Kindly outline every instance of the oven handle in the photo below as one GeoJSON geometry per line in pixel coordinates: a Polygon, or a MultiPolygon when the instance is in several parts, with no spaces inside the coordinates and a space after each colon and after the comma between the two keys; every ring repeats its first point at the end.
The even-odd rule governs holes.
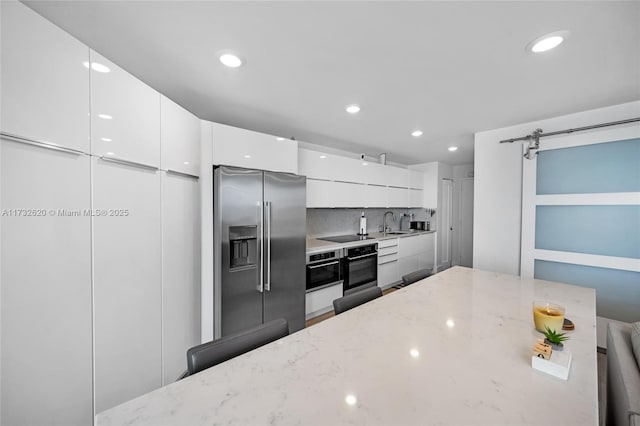
{"type": "Polygon", "coordinates": [[[376,252],[374,253],[369,254],[353,257],[347,257],[347,258],[349,261],[356,260],[368,257],[377,256],[378,253],[376,252]]]}
{"type": "Polygon", "coordinates": [[[327,266],[334,265],[339,263],[339,261],[335,261],[333,262],[320,264],[314,265],[308,265],[306,266],[310,269],[314,269],[327,266]]]}

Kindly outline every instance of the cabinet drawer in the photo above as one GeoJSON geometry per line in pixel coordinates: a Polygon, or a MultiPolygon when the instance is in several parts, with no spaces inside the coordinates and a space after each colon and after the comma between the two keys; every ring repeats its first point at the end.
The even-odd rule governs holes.
{"type": "Polygon", "coordinates": [[[334,300],[343,296],[343,285],[341,283],[333,286],[306,293],[306,310],[305,310],[307,319],[321,313],[327,312],[333,309],[333,300],[334,300]]]}
{"type": "Polygon", "coordinates": [[[397,256],[398,251],[398,247],[396,246],[389,246],[391,247],[387,247],[379,248],[378,252],[378,256],[381,257],[386,256],[392,254],[396,254],[397,256]]]}
{"type": "Polygon", "coordinates": [[[379,240],[378,243],[378,247],[379,249],[393,246],[398,246],[398,238],[388,238],[390,239],[379,240]]]}

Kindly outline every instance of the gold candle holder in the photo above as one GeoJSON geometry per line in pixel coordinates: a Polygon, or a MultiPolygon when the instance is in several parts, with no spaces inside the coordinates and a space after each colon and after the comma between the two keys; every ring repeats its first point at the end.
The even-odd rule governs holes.
{"type": "Polygon", "coordinates": [[[533,315],[534,325],[537,331],[544,332],[546,327],[552,330],[559,332],[562,330],[565,310],[563,306],[545,301],[535,301],[533,304],[533,315]]]}

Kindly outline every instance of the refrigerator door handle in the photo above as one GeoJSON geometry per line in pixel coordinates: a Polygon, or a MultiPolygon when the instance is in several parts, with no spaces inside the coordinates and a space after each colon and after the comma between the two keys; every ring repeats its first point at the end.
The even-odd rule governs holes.
{"type": "Polygon", "coordinates": [[[264,203],[265,211],[265,215],[266,235],[265,239],[266,245],[266,259],[265,263],[266,273],[264,291],[271,291],[270,285],[271,271],[271,202],[265,201],[264,203]]]}
{"type": "Polygon", "coordinates": [[[259,256],[259,278],[257,286],[257,290],[262,293],[264,290],[263,284],[264,282],[264,249],[263,251],[264,239],[263,233],[264,227],[264,209],[262,204],[260,201],[255,202],[258,207],[260,212],[259,228],[257,234],[262,244],[258,244],[259,256]]]}

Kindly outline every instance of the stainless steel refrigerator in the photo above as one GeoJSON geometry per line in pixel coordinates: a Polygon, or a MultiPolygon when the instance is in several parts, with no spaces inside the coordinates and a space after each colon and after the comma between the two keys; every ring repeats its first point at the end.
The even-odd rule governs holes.
{"type": "Polygon", "coordinates": [[[306,198],[306,177],[297,175],[225,166],[214,166],[214,316],[214,332],[216,338],[223,337],[280,317],[287,319],[291,333],[304,328],[305,306],[306,198]]]}

